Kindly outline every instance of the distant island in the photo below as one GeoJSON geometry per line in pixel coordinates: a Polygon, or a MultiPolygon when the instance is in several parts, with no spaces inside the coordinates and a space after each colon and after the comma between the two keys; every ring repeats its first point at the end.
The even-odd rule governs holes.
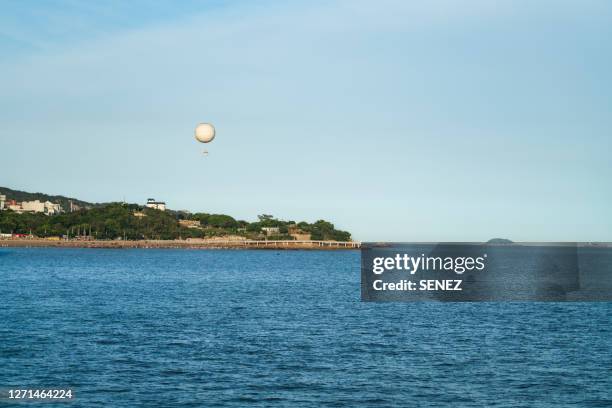
{"type": "Polygon", "coordinates": [[[229,240],[304,241],[327,241],[350,242],[352,237],[349,232],[336,229],[332,223],[321,219],[313,223],[303,221],[281,220],[269,214],[258,215],[257,221],[251,222],[236,219],[226,214],[212,214],[201,212],[177,211],[166,208],[166,203],[150,199],[142,205],[117,202],[103,203],[92,203],[59,195],[49,195],[41,193],[31,193],[0,187],[0,238],[39,238],[49,240],[117,240],[130,241],[153,240],[191,240],[221,238],[229,240]]]}
{"type": "Polygon", "coordinates": [[[504,245],[509,245],[514,244],[514,242],[508,239],[502,238],[494,238],[487,241],[487,244],[504,245]]]}

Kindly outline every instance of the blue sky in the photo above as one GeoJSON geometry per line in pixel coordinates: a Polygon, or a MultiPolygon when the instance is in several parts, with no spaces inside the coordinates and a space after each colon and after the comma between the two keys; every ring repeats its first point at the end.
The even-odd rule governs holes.
{"type": "Polygon", "coordinates": [[[612,114],[612,3],[607,1],[465,1],[438,0],[425,2],[383,1],[232,2],[87,2],[83,1],[3,2],[0,15],[0,185],[24,190],[63,194],[93,201],[123,200],[141,203],[149,197],[165,200],[171,208],[226,213],[252,221],[260,212],[297,220],[328,219],[363,240],[482,240],[499,236],[519,240],[612,240],[612,114]],[[214,123],[218,134],[205,159],[193,137],[193,127],[202,120],[214,123]]]}

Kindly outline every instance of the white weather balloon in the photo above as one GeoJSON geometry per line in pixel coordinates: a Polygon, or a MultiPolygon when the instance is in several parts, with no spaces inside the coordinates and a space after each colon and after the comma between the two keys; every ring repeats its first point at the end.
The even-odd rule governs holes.
{"type": "Polygon", "coordinates": [[[215,137],[215,130],[214,126],[208,123],[201,123],[196,126],[195,131],[195,139],[202,143],[208,143],[212,141],[215,137]]]}

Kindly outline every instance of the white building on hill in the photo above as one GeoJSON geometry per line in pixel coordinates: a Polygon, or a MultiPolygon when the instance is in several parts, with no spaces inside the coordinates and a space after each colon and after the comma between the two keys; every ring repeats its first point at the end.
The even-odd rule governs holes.
{"type": "Polygon", "coordinates": [[[21,203],[21,212],[43,213],[46,215],[55,215],[61,213],[62,209],[60,204],[56,204],[48,201],[42,202],[38,200],[32,201],[25,201],[21,203]]]}
{"type": "Polygon", "coordinates": [[[165,211],[166,209],[166,203],[164,202],[157,201],[153,198],[149,198],[145,206],[148,208],[151,208],[156,209],[161,211],[165,211]]]}

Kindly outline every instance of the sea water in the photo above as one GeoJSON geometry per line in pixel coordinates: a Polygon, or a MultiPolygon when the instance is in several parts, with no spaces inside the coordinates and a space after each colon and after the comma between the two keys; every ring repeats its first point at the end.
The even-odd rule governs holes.
{"type": "Polygon", "coordinates": [[[174,406],[426,406],[612,406],[612,303],[360,303],[359,251],[300,251],[37,249],[0,249],[0,388],[72,388],[76,398],[69,406],[158,407],[174,406]]]}

